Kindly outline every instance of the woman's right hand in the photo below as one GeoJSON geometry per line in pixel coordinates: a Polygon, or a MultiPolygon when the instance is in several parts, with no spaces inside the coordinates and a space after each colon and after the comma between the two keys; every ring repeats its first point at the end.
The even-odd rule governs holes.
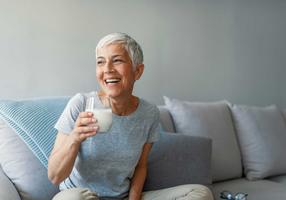
{"type": "Polygon", "coordinates": [[[74,129],[72,130],[70,134],[64,134],[60,132],[58,134],[52,151],[49,158],[48,169],[48,176],[52,183],[57,185],[63,181],[63,180],[69,176],[73,168],[79,149],[81,142],[90,137],[96,135],[98,128],[97,124],[92,112],[81,112],[78,117],[75,123],[74,129]]]}
{"type": "Polygon", "coordinates": [[[96,125],[96,120],[94,117],[92,112],[81,112],[78,117],[75,123],[75,126],[70,135],[71,136],[73,141],[77,143],[80,143],[87,139],[89,137],[96,135],[98,128],[99,128],[97,124],[96,125]]]}

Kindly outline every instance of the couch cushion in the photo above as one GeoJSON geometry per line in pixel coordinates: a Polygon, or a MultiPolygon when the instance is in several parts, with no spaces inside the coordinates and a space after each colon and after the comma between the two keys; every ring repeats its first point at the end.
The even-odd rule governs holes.
{"type": "Polygon", "coordinates": [[[220,200],[220,192],[225,191],[229,191],[234,194],[239,193],[237,192],[248,193],[247,200],[278,200],[285,199],[286,195],[285,185],[271,181],[266,180],[250,181],[246,179],[242,178],[243,179],[238,179],[214,184],[212,189],[214,196],[216,200],[220,200]]]}
{"type": "Polygon", "coordinates": [[[54,194],[58,192],[58,187],[52,185],[47,176],[47,170],[39,161],[31,151],[14,131],[8,126],[0,118],[0,163],[5,173],[13,183],[17,189],[20,195],[22,200],[50,200],[54,194]]]}
{"type": "Polygon", "coordinates": [[[148,163],[148,172],[144,188],[145,191],[151,190],[155,190],[179,185],[192,183],[208,185],[212,183],[211,170],[211,140],[207,138],[197,137],[180,134],[161,132],[161,137],[159,141],[154,144],[150,153],[148,163]]]}
{"type": "Polygon", "coordinates": [[[279,183],[284,184],[286,187],[286,175],[281,175],[277,176],[271,177],[267,180],[269,180],[279,183]]]}
{"type": "Polygon", "coordinates": [[[64,108],[68,100],[68,97],[54,97],[52,98],[42,98],[22,100],[18,101],[10,100],[0,100],[0,117],[7,122],[10,126],[20,137],[27,145],[32,151],[44,166],[47,167],[48,157],[52,149],[55,138],[57,132],[54,125],[58,119],[64,108]]]}
{"type": "Polygon", "coordinates": [[[17,191],[14,186],[8,178],[4,173],[2,170],[1,165],[0,167],[0,199],[3,200],[21,200],[17,191]]]}
{"type": "Polygon", "coordinates": [[[226,102],[200,103],[190,102],[177,100],[164,97],[165,103],[172,116],[175,126],[176,132],[178,132],[190,135],[197,136],[208,137],[212,139],[212,167],[213,181],[219,181],[243,176],[242,175],[242,168],[240,152],[237,142],[232,121],[230,112],[226,102]]]}
{"type": "Polygon", "coordinates": [[[250,180],[262,179],[269,176],[272,176],[286,173],[285,147],[286,141],[286,124],[281,114],[276,106],[260,107],[236,105],[231,107],[237,134],[243,158],[243,162],[246,176],[250,180]]]}
{"type": "Polygon", "coordinates": [[[168,110],[165,106],[162,105],[158,106],[158,107],[160,111],[160,122],[162,127],[164,131],[170,132],[174,132],[175,130],[174,131],[173,121],[170,114],[168,110]]]}

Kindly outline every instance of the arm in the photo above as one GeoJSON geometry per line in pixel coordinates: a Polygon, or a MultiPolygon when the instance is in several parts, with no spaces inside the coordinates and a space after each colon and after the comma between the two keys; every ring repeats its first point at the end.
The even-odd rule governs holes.
{"type": "Polygon", "coordinates": [[[152,147],[152,143],[146,143],[143,148],[143,150],[140,158],[135,170],[131,183],[129,194],[129,200],[141,200],[141,195],[143,187],[147,173],[147,167],[148,155],[152,147]]]}
{"type": "Polygon", "coordinates": [[[57,185],[69,176],[71,172],[79,150],[81,142],[87,138],[96,134],[97,128],[93,125],[95,122],[92,117],[92,113],[82,112],[76,120],[75,127],[71,133],[67,135],[59,132],[56,139],[54,147],[49,158],[48,165],[48,176],[52,183],[57,185]]]}

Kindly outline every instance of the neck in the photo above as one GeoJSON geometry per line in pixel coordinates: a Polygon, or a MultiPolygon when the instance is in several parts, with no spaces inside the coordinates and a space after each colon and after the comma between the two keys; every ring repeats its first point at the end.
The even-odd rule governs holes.
{"type": "Polygon", "coordinates": [[[120,98],[111,98],[112,109],[113,113],[114,113],[120,116],[124,116],[128,115],[132,113],[137,109],[139,102],[139,98],[132,95],[128,96],[130,97],[120,98]]]}

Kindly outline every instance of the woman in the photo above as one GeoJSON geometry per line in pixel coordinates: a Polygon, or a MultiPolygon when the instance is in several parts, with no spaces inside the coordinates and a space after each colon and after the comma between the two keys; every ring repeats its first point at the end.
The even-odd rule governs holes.
{"type": "MultiPolygon", "coordinates": [[[[110,99],[113,115],[112,127],[105,133],[99,133],[100,127],[98,126],[96,117],[90,112],[84,112],[84,107],[88,96],[95,96],[94,92],[87,94],[77,94],[70,100],[55,127],[59,131],[49,160],[48,169],[48,177],[55,184],[59,184],[62,191],[52,199],[56,200],[129,199],[129,200],[150,199],[166,200],[175,198],[180,199],[212,199],[211,193],[206,187],[198,185],[186,185],[173,188],[156,191],[142,193],[142,191],[147,171],[147,159],[153,143],[159,139],[159,112],[157,107],[140,98],[133,95],[133,89],[135,81],[139,80],[144,71],[143,56],[141,48],[135,40],[126,34],[120,33],[114,33],[106,36],[100,40],[96,48],[96,78],[101,88],[100,95],[110,99]]],[[[99,97],[97,103],[102,103],[99,97]]]]}

